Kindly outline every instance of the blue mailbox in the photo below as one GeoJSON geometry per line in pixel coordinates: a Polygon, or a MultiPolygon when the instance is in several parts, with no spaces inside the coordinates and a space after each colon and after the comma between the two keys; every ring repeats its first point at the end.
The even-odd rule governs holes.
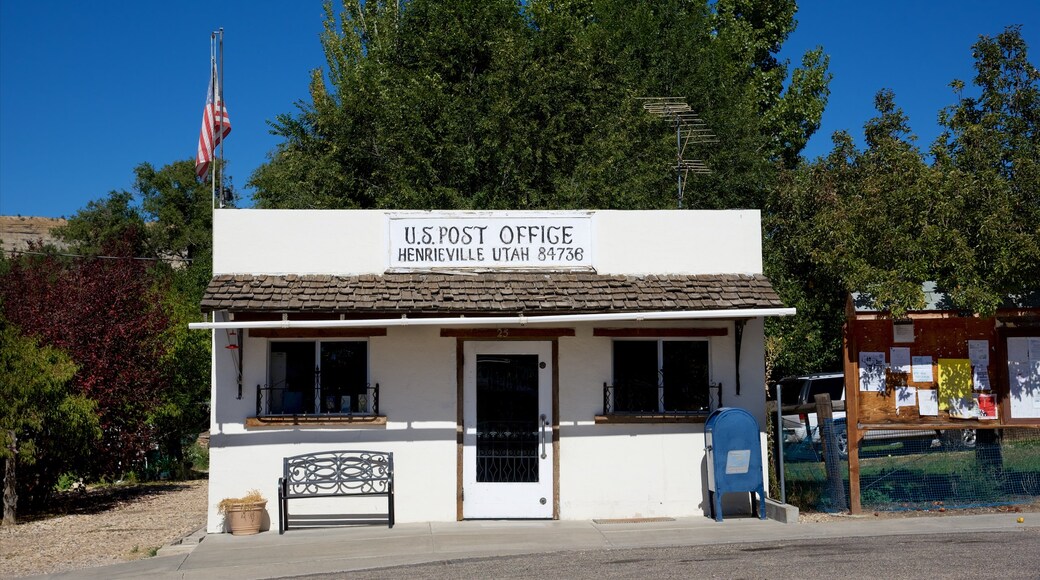
{"type": "Polygon", "coordinates": [[[760,519],[765,519],[765,498],[759,425],[756,420],[748,411],[739,408],[723,407],[710,414],[705,424],[705,433],[710,511],[716,521],[723,522],[721,494],[732,492],[749,492],[751,496],[752,513],[758,509],[760,519]]]}

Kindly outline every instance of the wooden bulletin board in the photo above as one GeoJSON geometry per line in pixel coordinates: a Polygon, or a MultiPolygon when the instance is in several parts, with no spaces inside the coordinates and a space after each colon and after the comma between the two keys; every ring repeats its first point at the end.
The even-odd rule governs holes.
{"type": "Polygon", "coordinates": [[[856,396],[857,422],[864,428],[892,426],[948,426],[990,428],[1005,424],[1009,409],[1007,397],[1007,371],[1005,339],[998,331],[994,319],[934,314],[912,317],[912,335],[907,326],[900,326],[901,339],[898,343],[893,320],[872,315],[850,317],[846,326],[846,356],[848,361],[846,379],[846,397],[856,396]],[[877,390],[861,391],[861,359],[861,353],[868,353],[866,361],[869,366],[872,352],[876,360],[882,353],[887,367],[880,370],[875,381],[865,380],[877,390]],[[892,366],[892,347],[908,349],[914,363],[921,363],[920,357],[930,357],[928,373],[921,364],[914,364],[911,373],[897,372],[892,366]],[[966,406],[957,406],[965,394],[974,404],[986,406],[992,401],[996,419],[964,418],[966,406]],[[972,366],[969,357],[969,341],[985,341],[989,364],[972,366]],[[920,400],[936,395],[939,409],[935,415],[927,415],[929,405],[920,400]],[[975,385],[986,384],[977,376],[972,380],[975,371],[988,373],[989,389],[976,389],[975,385]]]}

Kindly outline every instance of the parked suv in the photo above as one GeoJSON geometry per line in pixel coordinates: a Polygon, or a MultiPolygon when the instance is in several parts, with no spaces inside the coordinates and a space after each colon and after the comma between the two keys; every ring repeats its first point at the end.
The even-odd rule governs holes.
{"type": "MultiPolygon", "coordinates": [[[[814,403],[816,394],[828,393],[832,400],[844,400],[844,373],[822,373],[782,379],[770,387],[769,398],[774,401],[779,388],[781,405],[800,405],[814,403]]],[[[864,434],[863,441],[893,440],[926,442],[928,446],[950,445],[969,448],[975,445],[975,429],[967,429],[946,432],[927,430],[869,430],[864,434]]],[[[785,443],[798,443],[808,440],[819,446],[820,438],[817,413],[812,412],[793,415],[782,415],[783,439],[785,443]]],[[[839,455],[843,458],[848,455],[848,439],[845,412],[835,411],[833,415],[839,455]]]]}

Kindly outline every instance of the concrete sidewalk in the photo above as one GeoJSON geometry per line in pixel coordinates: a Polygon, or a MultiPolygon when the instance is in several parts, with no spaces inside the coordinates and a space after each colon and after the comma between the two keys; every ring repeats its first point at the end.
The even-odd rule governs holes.
{"type": "Polygon", "coordinates": [[[594,521],[477,521],[400,524],[394,527],[353,527],[291,530],[282,536],[273,530],[252,536],[208,535],[190,551],[111,566],[83,569],[39,578],[117,579],[126,578],[173,579],[206,579],[224,577],[255,579],[338,572],[440,561],[534,553],[756,542],[821,538],[983,532],[1018,532],[1031,528],[1040,528],[1040,513],[893,518],[853,517],[836,522],[787,524],[748,517],[728,517],[721,523],[702,517],[638,523],[598,523],[594,521]]]}

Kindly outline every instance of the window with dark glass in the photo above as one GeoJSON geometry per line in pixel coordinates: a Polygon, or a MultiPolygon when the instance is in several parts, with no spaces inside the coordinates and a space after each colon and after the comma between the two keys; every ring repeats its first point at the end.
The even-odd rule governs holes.
{"type": "Polygon", "coordinates": [[[605,398],[608,413],[674,413],[685,414],[708,413],[710,404],[708,340],[616,340],[613,344],[613,385],[608,388],[605,398]]]}
{"type": "Polygon", "coordinates": [[[370,414],[378,406],[368,380],[368,344],[363,341],[271,341],[270,347],[269,381],[266,390],[266,401],[258,401],[258,413],[269,415],[323,414],[370,414]]]}

